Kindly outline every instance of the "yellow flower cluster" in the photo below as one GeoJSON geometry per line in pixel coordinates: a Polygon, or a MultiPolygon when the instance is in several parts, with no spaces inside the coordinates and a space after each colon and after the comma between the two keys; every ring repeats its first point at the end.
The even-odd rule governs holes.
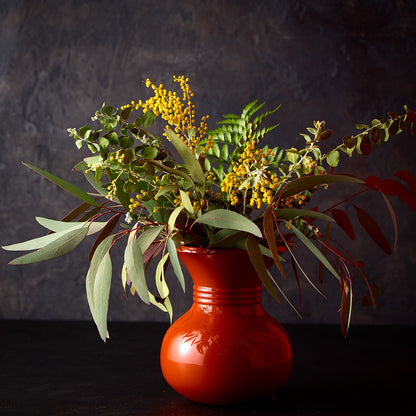
{"type": "Polygon", "coordinates": [[[192,205],[193,205],[193,207],[194,211],[203,210],[207,205],[207,201],[204,199],[199,200],[201,201],[194,201],[192,205]]]}
{"type": "MultiPolygon", "coordinates": [[[[143,197],[148,197],[148,193],[146,190],[142,189],[134,198],[130,198],[130,202],[129,209],[131,213],[135,210],[134,209],[141,206],[141,201],[143,197]]],[[[155,200],[158,198],[154,198],[155,200]]]]}
{"type": "Polygon", "coordinates": [[[113,180],[108,188],[107,200],[108,199],[112,201],[113,201],[117,190],[116,182],[117,178],[113,180]]]}
{"type": "Polygon", "coordinates": [[[299,194],[295,194],[295,195],[282,199],[279,202],[279,208],[297,208],[304,204],[307,201],[304,201],[308,198],[304,195],[299,194]]]}
{"type": "Polygon", "coordinates": [[[256,150],[256,140],[252,141],[248,141],[237,163],[235,162],[232,163],[232,171],[228,173],[221,184],[221,191],[225,193],[229,193],[231,205],[236,205],[240,202],[239,194],[246,192],[253,187],[249,205],[260,209],[263,203],[271,204],[273,197],[273,191],[278,187],[279,181],[278,177],[274,174],[270,175],[263,168],[269,164],[269,157],[275,156],[270,148],[266,151],[263,149],[256,150]],[[254,182],[254,186],[250,185],[254,182]]]}
{"type": "Polygon", "coordinates": [[[303,172],[306,174],[307,174],[311,173],[316,166],[317,165],[317,161],[309,157],[308,157],[304,159],[302,163],[303,172]]]}
{"type": "MultiPolygon", "coordinates": [[[[201,118],[199,126],[195,126],[195,107],[192,103],[191,99],[194,94],[191,90],[188,83],[189,79],[182,76],[173,76],[174,82],[179,83],[182,93],[182,98],[174,91],[167,91],[161,83],[158,87],[148,79],[146,81],[146,87],[151,87],[154,92],[154,96],[145,101],[139,100],[136,104],[135,100],[121,109],[129,107],[137,110],[141,107],[144,112],[151,111],[157,116],[159,116],[168,123],[193,152],[199,145],[206,133],[208,128],[206,121],[209,116],[207,115],[201,118]]],[[[208,150],[210,143],[207,143],[206,148],[203,152],[208,150]]]]}

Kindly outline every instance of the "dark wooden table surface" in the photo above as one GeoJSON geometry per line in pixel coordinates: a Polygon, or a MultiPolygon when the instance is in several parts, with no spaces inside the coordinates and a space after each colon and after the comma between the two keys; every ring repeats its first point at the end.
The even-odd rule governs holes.
{"type": "Polygon", "coordinates": [[[144,415],[170,416],[191,415],[386,415],[398,416],[415,414],[416,384],[415,327],[374,327],[352,326],[348,338],[344,340],[337,326],[318,326],[290,325],[286,326],[293,342],[295,359],[293,374],[288,384],[269,400],[232,407],[216,407],[197,404],[178,396],[164,381],[159,368],[159,348],[167,325],[159,323],[109,323],[111,338],[107,344],[101,342],[93,324],[88,322],[54,322],[0,321],[0,415],[37,416],[62,415],[118,415],[123,416],[144,415]]]}

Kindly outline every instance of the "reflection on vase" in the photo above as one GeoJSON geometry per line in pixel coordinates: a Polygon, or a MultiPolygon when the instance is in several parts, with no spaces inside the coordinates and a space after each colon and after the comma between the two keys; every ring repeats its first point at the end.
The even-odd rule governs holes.
{"type": "Polygon", "coordinates": [[[188,248],[177,252],[190,273],[194,282],[194,302],[191,308],[169,328],[162,343],[161,356],[161,367],[166,380],[177,392],[190,399],[201,403],[218,404],[235,403],[273,395],[289,378],[292,367],[292,351],[290,342],[286,332],[280,324],[264,310],[261,304],[261,283],[246,253],[240,250],[220,250],[212,251],[188,248]]]}

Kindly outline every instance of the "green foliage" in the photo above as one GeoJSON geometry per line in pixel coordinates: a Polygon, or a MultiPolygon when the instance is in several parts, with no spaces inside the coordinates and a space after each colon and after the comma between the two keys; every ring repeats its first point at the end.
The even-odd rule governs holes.
{"type": "Polygon", "coordinates": [[[127,105],[120,109],[104,104],[91,119],[96,124],[67,129],[77,148],[91,153],[76,165],[74,170],[82,173],[91,187],[90,193],[29,163],[25,165],[79,199],[81,203],[59,221],[37,217],[38,223],[51,231],[46,235],[21,243],[4,246],[7,251],[32,251],[13,260],[10,264],[24,264],[46,260],[65,254],[74,249],[89,235],[99,233],[89,253],[90,266],[86,278],[87,301],[102,340],[108,337],[107,322],[108,302],[112,276],[111,248],[120,241],[125,241],[124,261],[121,271],[122,284],[125,291],[169,314],[171,321],[173,314],[165,272],[170,263],[183,291],[186,285],[175,248],[183,245],[214,248],[241,248],[246,250],[265,287],[277,301],[284,299],[298,313],[266,266],[264,256],[273,259],[281,276],[287,278],[283,256],[289,257],[297,279],[299,270],[310,285],[322,294],[295,256],[296,241],[301,243],[319,263],[321,270],[327,270],[341,285],[341,316],[343,332],[351,314],[352,284],[350,268],[356,268],[370,292],[363,304],[375,305],[375,295],[381,293],[365,277],[360,263],[333,246],[330,232],[335,224],[353,240],[356,234],[347,213],[340,208],[341,203],[353,205],[359,222],[363,229],[386,254],[391,253],[391,247],[381,228],[369,214],[356,205],[352,200],[369,191],[375,191],[381,195],[390,215],[397,240],[397,219],[388,197],[397,197],[416,212],[416,180],[409,172],[399,171],[385,181],[370,175],[364,180],[351,175],[333,173],[343,162],[343,155],[367,155],[395,135],[409,130],[412,135],[416,112],[406,107],[403,114],[388,113],[388,118],[375,119],[369,124],[357,124],[358,134],[344,136],[324,155],[319,144],[334,137],[332,130],[325,130],[325,122],[317,121],[301,135],[306,142],[303,148],[284,148],[262,146],[263,137],[275,131],[278,124],[264,125],[279,107],[262,112],[265,104],[252,101],[238,114],[226,114],[216,128],[208,131],[203,118],[199,125],[195,124],[192,106],[186,110],[177,103],[169,104],[164,91],[159,89],[156,95],[139,106],[127,105]],[[304,208],[316,193],[340,185],[356,188],[348,197],[323,211],[304,208]],[[157,294],[149,292],[146,275],[150,263],[156,261],[155,283],[157,294]],[[151,131],[158,117],[170,124],[159,136],[151,131]],[[324,223],[325,234],[319,230],[324,223]]]}
{"type": "Polygon", "coordinates": [[[258,129],[266,119],[280,108],[279,106],[270,111],[254,116],[264,105],[264,103],[257,105],[257,100],[248,104],[243,110],[241,115],[229,114],[223,116],[224,120],[217,122],[221,125],[213,130],[208,131],[207,135],[213,143],[212,148],[207,153],[208,157],[223,164],[222,166],[226,165],[230,166],[232,161],[237,161],[244,150],[247,141],[253,141],[260,142],[266,134],[275,129],[279,124],[258,129]]]}

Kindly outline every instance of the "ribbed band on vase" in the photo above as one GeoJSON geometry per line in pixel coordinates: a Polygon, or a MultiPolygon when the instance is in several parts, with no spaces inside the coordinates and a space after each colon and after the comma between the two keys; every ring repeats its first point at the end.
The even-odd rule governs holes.
{"type": "Polygon", "coordinates": [[[222,288],[215,288],[199,286],[194,286],[193,291],[193,299],[195,303],[207,305],[230,306],[248,305],[261,303],[262,293],[262,287],[260,286],[255,287],[234,289],[222,288]]]}

